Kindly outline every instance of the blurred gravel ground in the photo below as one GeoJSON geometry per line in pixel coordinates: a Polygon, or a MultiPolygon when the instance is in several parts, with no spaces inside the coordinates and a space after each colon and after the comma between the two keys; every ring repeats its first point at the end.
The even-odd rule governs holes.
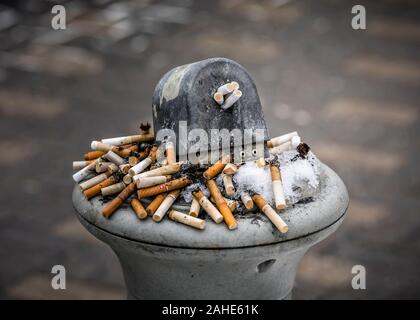
{"type": "Polygon", "coordinates": [[[156,82],[171,67],[214,56],[223,56],[236,60],[247,68],[256,81],[271,135],[277,135],[297,129],[318,156],[340,174],[348,187],[351,199],[348,217],[339,231],[309,252],[302,261],[297,277],[294,297],[300,299],[347,299],[420,298],[420,266],[419,171],[418,167],[420,75],[420,3],[416,1],[356,1],[367,8],[367,31],[356,31],[350,28],[352,1],[291,1],[283,0],[257,1],[226,0],[220,1],[87,1],[0,1],[0,202],[0,297],[6,299],[125,298],[120,266],[111,250],[88,234],[76,220],[71,204],[71,161],[80,159],[92,139],[121,135],[136,131],[140,121],[151,120],[151,98],[156,82]],[[60,2],[67,8],[67,30],[54,32],[50,26],[51,6],[60,2]],[[63,264],[67,271],[67,291],[53,291],[50,285],[51,269],[54,264],[63,264]],[[367,290],[353,290],[350,283],[352,265],[364,265],[367,270],[367,290]]]}

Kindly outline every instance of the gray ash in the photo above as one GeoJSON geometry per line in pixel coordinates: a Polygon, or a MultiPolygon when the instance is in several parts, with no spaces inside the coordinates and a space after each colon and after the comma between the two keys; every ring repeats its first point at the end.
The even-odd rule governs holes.
{"type": "Polygon", "coordinates": [[[200,182],[204,184],[205,184],[205,179],[203,176],[204,171],[207,169],[202,167],[199,165],[191,164],[190,162],[186,162],[181,165],[181,170],[175,175],[181,176],[185,176],[189,178],[191,180],[195,182],[200,182]]]}

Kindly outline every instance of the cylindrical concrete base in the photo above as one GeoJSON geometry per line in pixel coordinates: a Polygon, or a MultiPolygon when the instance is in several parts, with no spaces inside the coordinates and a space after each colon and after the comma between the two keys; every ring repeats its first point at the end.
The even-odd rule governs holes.
{"type": "Polygon", "coordinates": [[[81,222],[92,234],[109,245],[117,255],[122,266],[129,299],[290,299],[298,264],[303,256],[310,247],[323,239],[336,230],[341,223],[342,219],[325,229],[301,238],[269,245],[227,249],[195,249],[164,246],[135,242],[112,234],[96,227],[79,215],[78,216],[81,222]]]}

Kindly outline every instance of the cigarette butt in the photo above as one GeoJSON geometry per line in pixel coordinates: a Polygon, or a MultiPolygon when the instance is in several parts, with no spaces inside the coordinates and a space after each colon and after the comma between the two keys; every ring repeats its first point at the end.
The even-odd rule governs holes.
{"type": "Polygon", "coordinates": [[[128,174],[129,171],[131,167],[129,164],[123,164],[119,166],[119,169],[122,173],[127,174],[128,174]]]}
{"type": "Polygon", "coordinates": [[[281,173],[280,169],[276,166],[271,164],[270,166],[270,170],[272,182],[273,191],[274,195],[276,209],[280,210],[286,208],[286,205],[284,193],[281,178],[281,173]]]}
{"type": "Polygon", "coordinates": [[[194,192],[193,193],[194,198],[198,201],[201,206],[209,215],[213,220],[214,222],[218,224],[222,222],[223,221],[223,217],[219,210],[212,204],[208,198],[204,195],[202,191],[198,190],[194,192]]]}
{"type": "Polygon", "coordinates": [[[259,157],[259,159],[255,161],[257,167],[261,168],[265,166],[266,164],[266,163],[265,159],[261,157],[260,159],[259,157]]]}
{"type": "Polygon", "coordinates": [[[108,167],[108,168],[106,172],[109,172],[107,173],[112,174],[119,171],[119,167],[113,163],[111,163],[108,167]]]}
{"type": "Polygon", "coordinates": [[[199,202],[194,196],[192,199],[191,206],[189,211],[189,215],[194,217],[198,217],[198,216],[200,212],[201,207],[199,202]]]}
{"type": "Polygon", "coordinates": [[[207,169],[203,174],[204,178],[205,178],[208,180],[212,179],[213,178],[221,172],[222,172],[225,167],[230,160],[230,156],[229,155],[225,155],[219,160],[207,169]]]}
{"type": "Polygon", "coordinates": [[[268,148],[272,148],[280,145],[291,140],[292,138],[293,137],[298,135],[299,134],[295,131],[270,139],[271,140],[267,141],[267,146],[268,148]]]}
{"type": "Polygon", "coordinates": [[[260,194],[255,194],[252,198],[254,202],[258,207],[269,219],[276,227],[281,233],[286,233],[288,230],[288,226],[272,207],[269,205],[267,203],[263,196],[259,195],[260,194]]]}
{"type": "Polygon", "coordinates": [[[226,194],[229,196],[233,196],[235,193],[235,188],[233,184],[232,177],[233,176],[229,175],[224,174],[222,178],[223,180],[224,185],[226,194]]]}
{"type": "Polygon", "coordinates": [[[158,185],[145,188],[141,189],[138,190],[137,195],[138,193],[138,198],[141,199],[156,195],[162,193],[179,189],[183,188],[188,185],[191,184],[191,180],[185,177],[184,177],[177,179],[158,185]]]}
{"type": "Polygon", "coordinates": [[[134,166],[141,161],[136,157],[134,156],[130,156],[128,159],[128,163],[130,166],[134,166]]]}
{"type": "Polygon", "coordinates": [[[291,149],[291,141],[288,141],[284,143],[270,149],[268,149],[270,154],[272,155],[276,155],[282,153],[291,149]]]}
{"type": "Polygon", "coordinates": [[[246,208],[247,209],[249,210],[253,208],[254,206],[253,200],[252,199],[248,193],[244,192],[242,192],[240,196],[241,198],[241,200],[246,208]]]}
{"type": "Polygon", "coordinates": [[[128,163],[132,166],[134,166],[142,160],[146,158],[149,154],[149,148],[147,148],[147,149],[139,153],[135,156],[130,156],[128,159],[128,163]]]}
{"type": "Polygon", "coordinates": [[[223,170],[223,173],[226,174],[231,175],[235,174],[238,168],[235,164],[231,163],[227,163],[223,170]]]}
{"type": "Polygon", "coordinates": [[[129,170],[128,174],[133,177],[134,176],[145,170],[153,161],[152,160],[150,157],[148,157],[146,158],[137,164],[129,170]]]}
{"type": "Polygon", "coordinates": [[[237,202],[235,200],[226,198],[224,196],[224,199],[232,213],[236,211],[237,207],[237,202]]]}
{"type": "Polygon", "coordinates": [[[133,153],[138,151],[138,145],[133,145],[133,146],[126,148],[114,146],[112,149],[115,153],[124,158],[128,157],[133,154],[133,153]]]}
{"type": "Polygon", "coordinates": [[[176,163],[176,157],[174,145],[171,141],[167,141],[165,145],[166,155],[167,163],[170,164],[176,163]]]}
{"type": "Polygon", "coordinates": [[[99,162],[99,158],[87,166],[83,168],[75,173],[74,173],[72,177],[74,181],[78,183],[79,182],[89,175],[95,167],[97,162],[99,162]]]}
{"type": "Polygon", "coordinates": [[[120,192],[125,189],[126,185],[124,182],[120,182],[111,185],[102,187],[100,190],[102,196],[107,196],[119,193],[120,192]]]}
{"type": "Polygon", "coordinates": [[[208,180],[207,182],[207,186],[210,192],[216,203],[216,206],[219,210],[223,217],[225,222],[230,230],[237,228],[237,222],[222,195],[215,181],[213,180],[208,180]]]}
{"type": "Polygon", "coordinates": [[[136,145],[134,144],[130,143],[132,144],[126,144],[118,146],[118,147],[125,148],[130,148],[136,145]]]}
{"type": "Polygon", "coordinates": [[[99,161],[95,166],[95,171],[98,173],[102,173],[107,171],[112,163],[110,162],[99,161]]]}
{"type": "Polygon", "coordinates": [[[108,178],[111,175],[108,173],[102,173],[78,185],[83,190],[85,190],[91,188],[91,187],[96,185],[108,178]]]}
{"type": "Polygon", "coordinates": [[[91,144],[91,149],[104,152],[105,153],[112,151],[118,155],[122,157],[127,157],[134,151],[138,150],[138,146],[136,145],[132,147],[128,148],[123,148],[109,144],[97,141],[92,141],[91,144]]]}
{"type": "Polygon", "coordinates": [[[231,83],[227,83],[219,87],[217,90],[220,94],[225,95],[230,93],[234,91],[235,89],[235,85],[231,83]]]}
{"type": "Polygon", "coordinates": [[[225,110],[229,108],[235,103],[237,102],[242,95],[242,92],[239,90],[234,90],[225,100],[224,104],[220,107],[225,110]]]}
{"type": "Polygon", "coordinates": [[[136,214],[139,219],[143,219],[147,218],[147,213],[141,202],[138,199],[134,198],[133,198],[130,203],[133,210],[136,214]]]}
{"type": "Polygon", "coordinates": [[[80,170],[87,166],[95,160],[84,160],[82,161],[73,161],[72,166],[73,170],[80,170]]]}
{"type": "Polygon", "coordinates": [[[138,176],[134,176],[132,181],[136,182],[137,188],[140,189],[149,187],[153,186],[167,182],[170,178],[170,176],[162,176],[148,177],[144,177],[136,179],[134,179],[134,178],[138,176]]]}
{"type": "Polygon", "coordinates": [[[143,142],[149,142],[154,140],[154,136],[153,133],[148,133],[144,134],[136,135],[120,137],[103,139],[100,141],[103,143],[119,146],[123,145],[128,144],[143,142]]]}
{"type": "Polygon", "coordinates": [[[105,153],[106,153],[114,148],[114,146],[109,144],[107,144],[97,141],[92,141],[91,144],[91,148],[92,150],[101,151],[105,153]]]}
{"type": "Polygon", "coordinates": [[[180,194],[180,190],[174,190],[169,193],[165,198],[156,211],[153,215],[152,217],[155,222],[160,222],[166,214],[179,195],[180,194]]]}
{"type": "MultiPolygon", "coordinates": [[[[232,213],[236,211],[237,207],[237,204],[235,200],[226,198],[227,197],[223,197],[223,198],[228,206],[232,213]]],[[[216,203],[213,197],[210,197],[210,201],[213,203],[216,203]]]]}
{"type": "Polygon", "coordinates": [[[119,166],[123,164],[124,164],[124,159],[122,158],[118,155],[112,151],[111,150],[107,152],[103,157],[113,163],[119,166]]]}
{"type": "Polygon", "coordinates": [[[152,160],[152,163],[156,161],[158,149],[156,145],[154,145],[150,150],[148,157],[152,160]]]}
{"type": "Polygon", "coordinates": [[[205,220],[200,219],[175,210],[171,210],[168,215],[169,218],[174,221],[187,225],[191,226],[198,229],[203,230],[205,227],[205,220]]]}
{"type": "Polygon", "coordinates": [[[131,175],[127,174],[123,177],[123,182],[127,185],[131,184],[133,181],[133,177],[131,175]]]}
{"type": "Polygon", "coordinates": [[[101,192],[102,188],[106,188],[108,186],[112,185],[116,182],[116,178],[114,176],[110,176],[110,177],[94,186],[88,189],[83,192],[86,198],[89,199],[90,199],[95,196],[101,192]]]}
{"type": "Polygon", "coordinates": [[[134,183],[130,183],[125,189],[120,192],[116,198],[115,198],[102,209],[102,213],[105,218],[109,218],[122,204],[136,189],[136,187],[134,183]]]}
{"type": "Polygon", "coordinates": [[[152,202],[146,207],[146,211],[149,216],[153,216],[157,209],[166,197],[166,195],[168,194],[164,193],[156,196],[152,202]]]}
{"type": "Polygon", "coordinates": [[[91,151],[84,154],[84,159],[87,160],[95,160],[100,157],[102,157],[105,153],[106,152],[98,151],[91,151]]]}
{"type": "Polygon", "coordinates": [[[234,81],[233,80],[230,84],[233,90],[231,91],[237,90],[239,89],[239,85],[238,82],[234,81]]]}
{"type": "Polygon", "coordinates": [[[140,177],[160,176],[163,175],[170,175],[179,172],[181,169],[181,164],[177,163],[175,163],[151,170],[144,172],[140,173],[139,176],[140,177]]]}
{"type": "Polygon", "coordinates": [[[222,105],[224,101],[224,97],[222,93],[220,92],[216,92],[213,96],[213,97],[217,104],[222,105]]]}

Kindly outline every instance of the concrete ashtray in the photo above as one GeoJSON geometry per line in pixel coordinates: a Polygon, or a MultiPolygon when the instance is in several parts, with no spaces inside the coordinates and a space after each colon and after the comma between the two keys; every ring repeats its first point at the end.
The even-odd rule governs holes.
{"type": "Polygon", "coordinates": [[[296,131],[273,138],[269,137],[255,84],[244,68],[235,62],[224,58],[214,58],[171,69],[158,83],[153,98],[154,133],[149,124],[142,124],[136,135],[98,140],[91,143],[92,151],[85,154],[85,160],[73,162],[75,186],[73,193],[73,201],[79,220],[95,236],[109,245],[118,256],[123,270],[129,299],[290,299],[298,263],[308,249],[335,231],[343,220],[349,201],[346,187],[336,173],[320,162],[296,131]]]}

